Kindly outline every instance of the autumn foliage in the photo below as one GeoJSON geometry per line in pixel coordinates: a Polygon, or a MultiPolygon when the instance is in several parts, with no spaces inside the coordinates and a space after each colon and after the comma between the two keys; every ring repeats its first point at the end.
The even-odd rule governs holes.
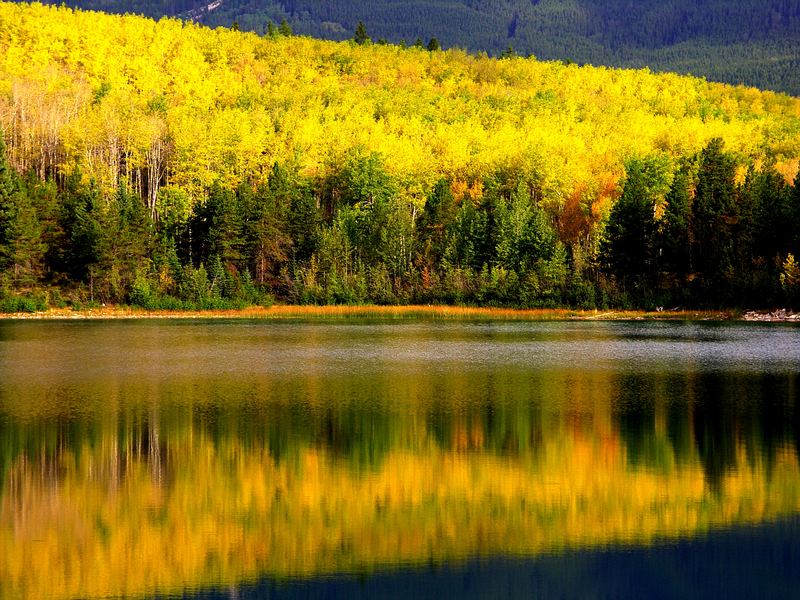
{"type": "MultiPolygon", "coordinates": [[[[714,139],[722,139],[742,183],[748,170],[770,169],[791,183],[800,157],[800,101],[788,96],[674,75],[571,65],[514,57],[498,60],[454,50],[438,51],[373,44],[337,43],[278,34],[264,37],[221,28],[213,30],[177,20],[105,15],[46,6],[1,3],[0,11],[0,120],[8,164],[20,178],[6,198],[0,233],[3,296],[39,293],[44,302],[127,302],[145,306],[247,304],[278,298],[298,302],[331,303],[464,302],[523,306],[655,301],[656,292],[643,295],[614,279],[600,254],[606,224],[632,158],[662,164],[652,201],[657,215],[676,174],[714,139]]],[[[789,247],[763,258],[776,298],[782,289],[773,262],[785,260],[789,247]]],[[[697,180],[689,178],[689,194],[694,196],[697,180]]]]}

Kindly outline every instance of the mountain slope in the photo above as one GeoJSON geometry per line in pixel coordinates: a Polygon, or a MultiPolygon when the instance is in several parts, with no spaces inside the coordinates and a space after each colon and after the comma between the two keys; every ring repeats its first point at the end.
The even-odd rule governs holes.
{"type": "Polygon", "coordinates": [[[530,162],[533,155],[541,158],[539,168],[564,196],[579,187],[617,178],[626,156],[661,152],[675,157],[700,150],[712,137],[725,137],[730,149],[752,159],[768,150],[782,164],[800,155],[798,101],[779,95],[709,84],[695,78],[585,67],[527,59],[497,60],[467,55],[462,51],[434,52],[390,46],[341,44],[296,37],[261,38],[224,29],[214,30],[170,20],[158,21],[1,3],[0,123],[11,136],[9,152],[23,172],[35,164],[42,174],[78,163],[99,182],[115,186],[120,170],[147,165],[157,139],[168,140],[163,156],[171,185],[184,186],[192,195],[217,179],[234,184],[292,156],[307,173],[325,173],[355,146],[392,156],[392,172],[422,192],[441,176],[473,181],[502,164],[530,162]],[[110,139],[127,157],[120,163],[107,149],[110,139]]]}
{"type": "Polygon", "coordinates": [[[517,57],[494,59],[457,50],[437,51],[279,35],[262,36],[187,23],[0,2],[0,128],[6,149],[0,148],[0,291],[64,282],[91,298],[153,306],[165,298],[207,307],[221,297],[253,302],[253,281],[261,291],[298,302],[464,302],[530,305],[572,303],[587,306],[662,293],[678,302],[740,302],[784,297],[779,276],[800,280],[788,255],[800,256],[800,178],[800,98],[677,75],[572,65],[517,57]],[[699,291],[682,296],[690,281],[699,291]]]}
{"type": "Polygon", "coordinates": [[[115,12],[133,12],[155,17],[166,15],[190,15],[211,26],[229,26],[235,22],[243,29],[263,33],[268,21],[279,22],[285,18],[296,32],[326,39],[350,39],[359,21],[364,21],[372,38],[412,44],[418,37],[426,43],[434,36],[446,47],[457,47],[498,55],[512,46],[519,54],[609,66],[636,67],[648,66],[655,70],[691,73],[719,81],[741,83],[800,95],[800,0],[640,0],[634,3],[629,0],[234,0],[208,1],[182,0],[73,0],[70,5],[115,12]]]}

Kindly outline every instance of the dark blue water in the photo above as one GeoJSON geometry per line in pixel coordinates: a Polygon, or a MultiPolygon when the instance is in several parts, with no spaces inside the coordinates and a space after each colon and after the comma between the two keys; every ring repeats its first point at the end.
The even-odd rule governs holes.
{"type": "Polygon", "coordinates": [[[613,548],[587,552],[574,552],[531,559],[492,559],[457,565],[440,565],[389,573],[369,574],[358,577],[330,577],[305,581],[269,580],[222,590],[209,590],[190,596],[211,600],[235,598],[324,598],[333,600],[367,598],[412,598],[421,599],[462,598],[517,598],[682,599],[720,598],[741,599],[763,598],[786,599],[797,598],[800,580],[800,519],[794,518],[778,522],[714,532],[695,539],[643,548],[613,548]]]}

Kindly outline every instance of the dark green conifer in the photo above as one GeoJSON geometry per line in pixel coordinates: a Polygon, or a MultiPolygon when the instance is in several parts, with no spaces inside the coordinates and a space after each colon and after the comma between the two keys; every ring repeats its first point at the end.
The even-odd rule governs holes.
{"type": "Polygon", "coordinates": [[[701,272],[707,289],[716,301],[721,301],[720,295],[728,282],[734,265],[734,227],[738,222],[736,207],[735,163],[732,157],[724,151],[724,145],[721,139],[717,138],[709,142],[701,154],[696,194],[692,207],[693,237],[692,252],[694,268],[701,272]]]}
{"type": "Polygon", "coordinates": [[[628,163],[626,170],[626,177],[621,196],[612,209],[606,229],[603,250],[607,263],[607,268],[626,289],[643,291],[648,288],[652,276],[655,223],[654,215],[655,201],[651,191],[650,176],[644,163],[639,160],[633,160],[628,163]]]}
{"type": "Polygon", "coordinates": [[[356,27],[353,39],[357,44],[362,45],[369,43],[371,40],[367,33],[366,27],[363,21],[359,21],[356,27]]]}
{"type": "Polygon", "coordinates": [[[293,35],[293,31],[291,27],[285,18],[282,19],[277,32],[281,35],[288,37],[293,35]]]}

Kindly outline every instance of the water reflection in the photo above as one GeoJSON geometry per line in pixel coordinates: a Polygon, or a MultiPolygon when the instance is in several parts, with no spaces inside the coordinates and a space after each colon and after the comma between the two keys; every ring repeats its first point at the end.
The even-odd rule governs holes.
{"type": "Polygon", "coordinates": [[[794,600],[800,587],[800,543],[800,519],[795,518],[732,531],[723,531],[670,543],[639,547],[607,548],[522,558],[496,558],[445,565],[428,565],[412,570],[382,572],[366,577],[339,575],[299,580],[265,580],[228,589],[210,589],[200,592],[196,597],[210,600],[251,597],[296,599],[307,598],[345,599],[376,598],[386,599],[497,598],[606,598],[639,600],[643,598],[678,598],[682,600],[720,598],[727,600],[761,598],[794,600]]]}
{"type": "Polygon", "coordinates": [[[800,353],[796,329],[615,324],[509,324],[320,325],[106,323],[102,324],[0,324],[0,598],[138,596],[247,583],[260,577],[303,578],[391,569],[406,565],[449,565],[482,557],[545,556],[571,549],[642,546],[692,537],[711,530],[787,517],[800,513],[800,412],[797,405],[800,353]]]}

